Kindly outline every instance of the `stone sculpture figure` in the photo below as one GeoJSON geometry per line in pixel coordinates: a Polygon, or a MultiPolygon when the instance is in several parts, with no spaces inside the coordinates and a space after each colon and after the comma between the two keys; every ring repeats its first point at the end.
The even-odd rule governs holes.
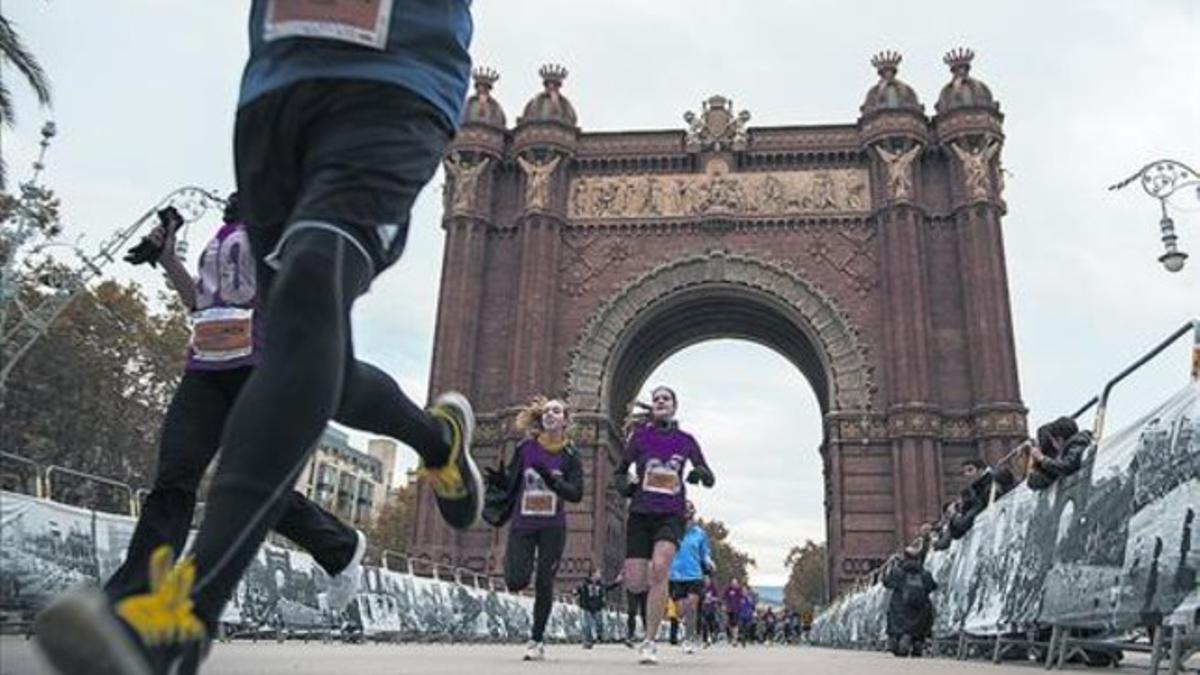
{"type": "Polygon", "coordinates": [[[975,149],[964,148],[959,142],[951,143],[951,147],[959,159],[965,172],[966,178],[965,182],[967,195],[972,200],[989,198],[989,162],[999,149],[1000,145],[996,140],[987,140],[985,144],[975,149]]]}
{"type": "Polygon", "coordinates": [[[532,209],[546,209],[549,203],[550,193],[550,179],[561,159],[558,155],[545,162],[535,162],[518,155],[517,162],[527,176],[526,201],[526,207],[532,209]]]}
{"type": "Polygon", "coordinates": [[[469,212],[474,208],[478,179],[491,160],[485,157],[473,165],[456,152],[445,159],[446,169],[451,178],[448,188],[446,208],[453,213],[469,212]]]}
{"type": "Polygon", "coordinates": [[[912,162],[918,154],[922,146],[918,144],[903,152],[892,152],[886,149],[881,143],[874,147],[887,168],[889,190],[891,198],[895,201],[912,199],[912,175],[910,169],[912,162]]]}

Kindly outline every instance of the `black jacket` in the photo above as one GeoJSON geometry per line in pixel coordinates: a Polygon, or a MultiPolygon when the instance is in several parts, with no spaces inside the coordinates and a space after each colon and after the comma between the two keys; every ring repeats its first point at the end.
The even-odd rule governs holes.
{"type": "MultiPolygon", "coordinates": [[[[495,527],[502,527],[510,519],[520,494],[522,482],[522,460],[521,445],[517,445],[507,468],[502,462],[499,469],[487,469],[485,479],[486,486],[484,502],[483,519],[495,527]]],[[[569,443],[562,449],[563,461],[562,478],[546,477],[546,485],[566,502],[577,503],[581,501],[583,496],[583,469],[577,451],[573,444],[569,443]]]]}
{"type": "Polygon", "coordinates": [[[892,591],[887,612],[887,635],[896,637],[906,634],[921,640],[931,634],[933,622],[933,607],[928,595],[937,589],[937,585],[929,572],[925,570],[918,559],[906,558],[893,566],[884,577],[883,586],[892,591]]]}
{"type": "Polygon", "coordinates": [[[1056,480],[1074,473],[1079,470],[1085,454],[1094,443],[1092,433],[1085,430],[1079,432],[1072,436],[1055,456],[1046,455],[1042,461],[1033,464],[1027,480],[1030,488],[1036,490],[1049,488],[1056,480]]]}
{"type": "Polygon", "coordinates": [[[607,592],[619,586],[619,581],[608,584],[588,580],[578,586],[575,591],[578,600],[578,604],[581,609],[591,612],[600,611],[605,608],[607,592]]]}

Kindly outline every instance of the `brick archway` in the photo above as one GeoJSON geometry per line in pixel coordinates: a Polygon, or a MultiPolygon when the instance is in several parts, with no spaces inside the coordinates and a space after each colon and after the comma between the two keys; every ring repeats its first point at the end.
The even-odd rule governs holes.
{"type": "Polygon", "coordinates": [[[589,319],[573,352],[566,393],[572,409],[619,417],[647,374],[673,352],[703,340],[724,337],[749,339],[777,350],[796,365],[813,386],[825,414],[831,411],[865,413],[869,411],[874,369],[850,322],[830,300],[799,277],[766,262],[719,250],[663,264],[632,282],[606,302],[589,319]],[[649,344],[646,333],[665,334],[664,340],[649,344]]]}
{"type": "MultiPolygon", "coordinates": [[[[447,235],[429,394],[455,388],[470,395],[478,412],[477,455],[486,466],[500,462],[519,440],[510,425],[517,406],[535,394],[566,395],[573,406],[588,487],[583,503],[568,509],[568,587],[593,564],[614,575],[623,553],[624,503],[611,487],[624,408],[648,374],[674,351],[708,338],[733,337],[760,342],[791,360],[811,383],[822,407],[826,514],[832,582],[842,585],[882,561],[963,488],[958,465],[967,458],[997,459],[1026,434],[1018,382],[1001,226],[1005,208],[1000,162],[1004,120],[989,90],[965,75],[963,51],[952,58],[960,72],[943,93],[935,116],[927,117],[912,88],[895,79],[899,56],[885,53],[876,59],[880,77],[852,123],[751,128],[725,97],[710,96],[682,129],[585,132],[563,90],[564,69],[544,68],[545,91],[532,98],[512,127],[492,92],[496,74],[483,71],[446,165],[444,228],[447,235]]],[[[416,513],[415,552],[476,569],[497,570],[505,534],[481,527],[461,534],[444,528],[424,487],[416,513]]]]}

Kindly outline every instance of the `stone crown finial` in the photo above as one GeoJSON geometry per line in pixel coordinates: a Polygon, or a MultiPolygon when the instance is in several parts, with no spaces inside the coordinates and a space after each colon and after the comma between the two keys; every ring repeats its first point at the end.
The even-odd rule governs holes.
{"type": "Polygon", "coordinates": [[[538,72],[541,77],[545,85],[560,85],[566,78],[568,74],[568,70],[560,64],[546,64],[541,67],[538,72]]]}
{"type": "Polygon", "coordinates": [[[872,57],[871,63],[876,69],[881,78],[890,79],[894,77],[898,69],[898,65],[902,60],[901,54],[893,50],[885,50],[878,53],[872,57]]]}
{"type": "Polygon", "coordinates": [[[975,55],[971,49],[963,47],[959,47],[951,50],[946,53],[943,58],[943,62],[950,67],[951,72],[957,74],[961,71],[964,74],[968,73],[970,69],[972,61],[975,55]]]}
{"type": "Polygon", "coordinates": [[[485,67],[481,66],[474,69],[473,74],[474,81],[477,87],[483,87],[490,90],[500,78],[499,74],[496,70],[489,67],[485,67]]]}

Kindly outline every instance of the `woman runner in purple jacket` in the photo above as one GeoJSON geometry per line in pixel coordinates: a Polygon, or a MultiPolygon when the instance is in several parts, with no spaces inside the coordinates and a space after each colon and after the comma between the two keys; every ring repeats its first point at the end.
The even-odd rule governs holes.
{"type": "Polygon", "coordinates": [[[561,400],[536,397],[517,417],[515,427],[527,437],[517,446],[507,470],[503,467],[485,470],[486,489],[484,519],[497,528],[512,519],[505,554],[505,578],[509,591],[519,592],[528,586],[536,568],[535,597],[531,635],[524,656],[527,661],[544,660],[544,630],[552,608],[555,577],[565,547],[567,531],[564,502],[578,503],[583,497],[582,467],[575,449],[566,433],[568,410],[561,400]]]}
{"type": "Polygon", "coordinates": [[[686,475],[686,482],[712,487],[715,479],[695,439],[680,429],[675,419],[678,398],[671,388],[660,386],[651,391],[650,421],[634,425],[626,440],[623,459],[615,474],[620,492],[631,499],[627,524],[626,558],[623,573],[628,591],[634,594],[647,593],[646,638],[639,648],[639,662],[647,664],[657,663],[657,648],[654,639],[666,608],[669,570],[684,530],[686,495],[684,484],[686,468],[689,462],[693,467],[686,475]],[[636,480],[631,481],[628,472],[631,467],[636,468],[636,480]]]}

